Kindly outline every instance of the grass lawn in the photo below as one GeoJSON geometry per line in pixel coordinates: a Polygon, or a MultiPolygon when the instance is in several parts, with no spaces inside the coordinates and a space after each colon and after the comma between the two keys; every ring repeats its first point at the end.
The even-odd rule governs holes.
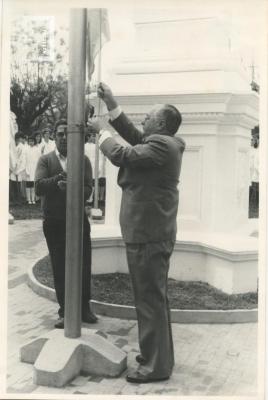
{"type": "MultiPolygon", "coordinates": [[[[41,202],[40,204],[40,200],[38,203],[29,205],[27,202],[22,202],[10,203],[9,207],[9,211],[15,219],[15,220],[32,219],[41,219],[42,217],[41,202]]],[[[103,204],[99,205],[103,213],[103,217],[105,214],[105,212],[103,204]]],[[[103,218],[100,220],[103,221],[103,218]]]]}
{"type": "Polygon", "coordinates": [[[9,207],[9,211],[16,220],[31,219],[41,219],[42,217],[42,213],[40,201],[38,203],[34,204],[29,204],[26,202],[14,203],[10,203],[9,207]]]}
{"type": "MultiPolygon", "coordinates": [[[[16,202],[10,202],[9,207],[9,211],[14,217],[14,218],[19,220],[24,219],[38,219],[42,218],[42,214],[40,201],[34,205],[30,205],[25,201],[18,201],[16,202]]],[[[251,218],[258,218],[259,212],[259,210],[257,206],[252,204],[249,204],[249,208],[248,217],[251,218]]],[[[99,209],[100,207],[104,216],[105,214],[105,206],[102,201],[99,205],[99,209]]]]}
{"type": "MultiPolygon", "coordinates": [[[[207,310],[212,309],[216,310],[241,309],[250,309],[257,308],[258,300],[257,292],[235,295],[228,295],[206,283],[189,281],[177,281],[173,279],[168,279],[168,291],[170,304],[170,308],[177,309],[186,309],[207,310]]],[[[128,274],[116,273],[110,274],[92,275],[92,299],[103,302],[124,305],[134,305],[130,279],[128,274]]],[[[52,288],[54,287],[51,266],[49,256],[46,256],[35,265],[33,272],[37,280],[41,283],[52,288]]]]}

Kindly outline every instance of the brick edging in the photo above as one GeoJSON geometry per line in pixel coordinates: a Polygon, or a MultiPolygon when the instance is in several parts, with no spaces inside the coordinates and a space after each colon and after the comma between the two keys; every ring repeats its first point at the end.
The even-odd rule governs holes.
{"type": "MultiPolygon", "coordinates": [[[[189,323],[208,324],[215,323],[219,324],[236,323],[249,323],[258,322],[258,309],[246,310],[248,309],[228,310],[185,310],[171,309],[171,322],[176,323],[189,323]]],[[[100,302],[95,300],[91,300],[92,309],[95,313],[106,316],[124,319],[136,319],[136,314],[135,307],[131,306],[120,305],[100,302]]],[[[55,290],[44,285],[37,281],[33,273],[33,266],[28,271],[28,277],[27,281],[28,285],[35,293],[52,301],[56,301],[55,290]]]]}

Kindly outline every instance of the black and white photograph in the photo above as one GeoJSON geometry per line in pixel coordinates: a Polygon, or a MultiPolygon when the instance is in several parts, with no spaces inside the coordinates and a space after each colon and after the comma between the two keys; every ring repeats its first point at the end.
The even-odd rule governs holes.
{"type": "Polygon", "coordinates": [[[1,322],[0,399],[79,399],[101,396],[201,397],[208,396],[265,399],[265,360],[267,237],[267,0],[139,0],[135,1],[45,0],[1,0],[1,100],[0,107],[1,189],[1,322]]]}

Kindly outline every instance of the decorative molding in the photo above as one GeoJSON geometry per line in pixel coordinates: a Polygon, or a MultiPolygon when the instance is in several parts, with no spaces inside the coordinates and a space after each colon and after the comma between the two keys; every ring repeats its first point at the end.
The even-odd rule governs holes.
{"type": "MultiPolygon", "coordinates": [[[[201,241],[177,240],[175,244],[174,250],[178,251],[193,252],[195,253],[210,254],[223,259],[234,262],[249,261],[258,261],[258,250],[243,250],[233,251],[213,246],[206,243],[202,243],[201,241]]],[[[92,239],[92,248],[100,249],[103,248],[116,248],[125,247],[122,237],[112,237],[110,238],[98,238],[92,239]]]]}
{"type": "MultiPolygon", "coordinates": [[[[197,104],[199,103],[204,104],[208,103],[211,104],[218,103],[227,104],[230,100],[233,95],[232,93],[191,93],[193,92],[185,93],[166,93],[161,92],[153,94],[144,93],[136,94],[130,94],[128,95],[119,93],[115,96],[118,103],[122,105],[146,105],[144,104],[153,105],[157,103],[157,102],[161,103],[184,104],[197,104]]],[[[247,93],[243,93],[242,96],[251,96],[251,94],[247,93]]]]}
{"type": "Polygon", "coordinates": [[[135,25],[145,25],[169,23],[188,23],[191,21],[198,21],[211,20],[215,20],[215,17],[195,17],[197,18],[190,17],[178,18],[178,17],[175,19],[170,19],[152,20],[153,19],[142,21],[135,21],[135,25]]]}
{"type": "Polygon", "coordinates": [[[168,66],[160,68],[160,66],[154,68],[154,69],[150,66],[147,71],[145,69],[141,64],[140,69],[139,71],[137,68],[130,67],[129,66],[128,71],[126,67],[122,68],[122,72],[120,72],[119,68],[117,71],[117,75],[120,76],[146,75],[150,75],[150,76],[158,74],[166,74],[173,75],[171,74],[189,73],[212,72],[221,71],[220,69],[216,67],[214,68],[210,67],[202,68],[182,69],[178,69],[178,67],[174,67],[174,69],[172,69],[168,66]]]}
{"type": "Polygon", "coordinates": [[[215,124],[223,126],[234,125],[242,127],[247,129],[251,129],[258,124],[258,119],[244,113],[212,112],[195,112],[193,113],[182,113],[183,121],[184,124],[198,124],[202,123],[211,124],[215,124]]]}
{"type": "Polygon", "coordinates": [[[239,60],[235,58],[231,59],[227,56],[217,59],[213,58],[206,60],[200,58],[195,60],[179,57],[181,56],[171,59],[169,53],[164,60],[159,54],[145,53],[141,59],[138,54],[136,57],[128,56],[112,68],[113,73],[119,77],[126,75],[144,75],[163,74],[200,73],[217,72],[232,73],[236,73],[247,81],[249,79],[244,69],[239,60]]]}
{"type": "MultiPolygon", "coordinates": [[[[182,119],[184,125],[194,125],[203,123],[204,124],[208,124],[219,125],[223,126],[234,125],[242,127],[247,129],[251,129],[258,124],[258,120],[251,116],[244,113],[235,113],[213,112],[182,112],[182,119]]],[[[143,119],[146,113],[138,113],[126,112],[129,118],[135,123],[140,123],[143,119]]],[[[233,136],[234,134],[230,134],[233,136]]]]}
{"type": "Polygon", "coordinates": [[[245,107],[250,108],[251,114],[257,114],[259,105],[259,96],[253,92],[239,93],[171,93],[160,93],[150,94],[142,93],[138,95],[136,94],[124,95],[119,93],[115,96],[119,104],[131,107],[133,105],[137,106],[148,105],[153,105],[158,103],[163,104],[170,103],[181,107],[192,104],[193,105],[200,104],[202,108],[207,107],[209,112],[213,112],[213,106],[216,105],[218,109],[214,112],[224,112],[231,114],[243,114],[248,115],[248,113],[244,113],[245,107]],[[231,112],[234,108],[236,112],[231,112]],[[219,111],[219,105],[221,108],[219,111]],[[239,106],[238,111],[237,106],[239,106]]]}
{"type": "MultiPolygon", "coordinates": [[[[258,250],[240,250],[242,249],[236,251],[225,248],[221,248],[212,244],[209,244],[207,240],[204,243],[200,240],[176,240],[174,251],[178,251],[191,252],[212,255],[219,258],[223,259],[227,261],[235,262],[239,262],[258,261],[258,250]]],[[[92,238],[92,249],[112,248],[119,248],[126,247],[121,236],[112,236],[114,237],[100,238],[92,238]]]]}

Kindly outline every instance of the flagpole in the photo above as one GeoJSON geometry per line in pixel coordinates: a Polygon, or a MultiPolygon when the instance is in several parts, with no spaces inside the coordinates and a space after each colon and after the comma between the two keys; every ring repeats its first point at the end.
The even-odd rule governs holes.
{"type": "Polygon", "coordinates": [[[84,135],[85,101],[85,83],[86,61],[86,9],[74,9],[70,11],[70,31],[69,36],[70,40],[69,51],[69,69],[68,92],[68,127],[67,160],[67,194],[66,227],[66,246],[65,295],[65,312],[64,316],[65,336],[71,338],[76,338],[81,336],[81,308],[82,274],[83,238],[84,196],[84,135]]]}

